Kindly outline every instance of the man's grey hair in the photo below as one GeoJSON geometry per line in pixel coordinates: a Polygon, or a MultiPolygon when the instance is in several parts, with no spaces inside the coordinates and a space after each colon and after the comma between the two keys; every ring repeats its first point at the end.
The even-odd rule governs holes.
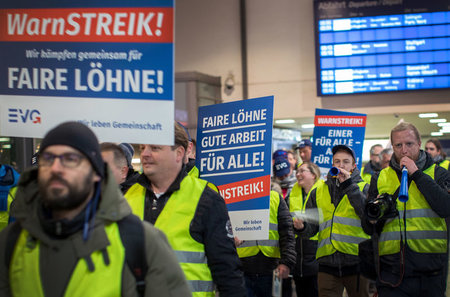
{"type": "Polygon", "coordinates": [[[392,155],[393,153],[393,152],[392,148],[387,148],[383,149],[380,153],[379,156],[381,159],[383,155],[392,155]]]}
{"type": "Polygon", "coordinates": [[[384,147],[380,144],[377,144],[373,145],[370,149],[370,155],[374,155],[374,152],[376,147],[380,147],[382,148],[384,147]]]}

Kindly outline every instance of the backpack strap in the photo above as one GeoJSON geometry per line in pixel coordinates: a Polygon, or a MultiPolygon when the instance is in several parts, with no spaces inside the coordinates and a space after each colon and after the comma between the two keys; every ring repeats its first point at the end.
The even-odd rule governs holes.
{"type": "Polygon", "coordinates": [[[120,235],[125,248],[125,259],[136,280],[137,290],[140,296],[144,296],[145,288],[145,278],[148,268],[145,250],[144,229],[142,221],[136,215],[130,215],[117,222],[118,223],[120,235]]]}
{"type": "Polygon", "coordinates": [[[5,250],[5,259],[4,257],[5,262],[5,266],[9,269],[9,268],[16,243],[20,234],[22,230],[22,229],[21,225],[17,222],[15,222],[11,224],[11,225],[7,235],[5,250]]]}

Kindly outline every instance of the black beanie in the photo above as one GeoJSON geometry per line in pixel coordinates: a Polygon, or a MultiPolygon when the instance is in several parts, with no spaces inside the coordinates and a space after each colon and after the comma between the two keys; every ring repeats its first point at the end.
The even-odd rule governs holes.
{"type": "Polygon", "coordinates": [[[52,145],[66,145],[76,149],[86,156],[99,176],[104,177],[104,163],[101,156],[99,142],[92,130],[82,123],[76,122],[65,122],[55,127],[46,134],[40,145],[40,154],[48,147],[52,145]]]}

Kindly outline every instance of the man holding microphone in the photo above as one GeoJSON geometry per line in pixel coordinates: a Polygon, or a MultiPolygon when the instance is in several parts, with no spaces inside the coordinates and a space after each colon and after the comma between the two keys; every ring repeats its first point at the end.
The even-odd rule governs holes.
{"type": "Polygon", "coordinates": [[[375,219],[366,212],[366,216],[363,222],[363,229],[374,237],[379,249],[375,249],[376,257],[375,262],[379,267],[377,278],[377,289],[380,297],[401,296],[444,296],[446,275],[448,236],[445,218],[450,216],[450,175],[446,170],[435,165],[430,155],[420,149],[421,145],[420,135],[416,127],[409,123],[403,122],[394,127],[391,131],[391,141],[394,153],[389,166],[373,177],[370,184],[368,203],[373,206],[375,201],[379,202],[386,197],[391,201],[379,217],[375,219]],[[408,198],[401,200],[397,199],[400,190],[402,169],[407,168],[408,174],[408,198]]]}
{"type": "Polygon", "coordinates": [[[362,228],[361,223],[368,186],[362,179],[358,170],[354,151],[346,145],[337,145],[332,148],[333,157],[332,162],[334,169],[329,171],[326,182],[311,190],[306,208],[317,208],[318,224],[304,222],[303,226],[297,222],[295,227],[306,236],[312,236],[318,232],[318,246],[316,254],[316,258],[319,265],[318,280],[318,297],[338,297],[343,296],[344,286],[349,297],[369,297],[369,281],[360,272],[358,252],[359,243],[369,238],[362,228]]]}

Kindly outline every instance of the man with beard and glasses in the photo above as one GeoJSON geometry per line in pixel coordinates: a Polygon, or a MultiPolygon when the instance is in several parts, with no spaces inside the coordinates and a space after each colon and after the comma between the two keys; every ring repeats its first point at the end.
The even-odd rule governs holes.
{"type": "Polygon", "coordinates": [[[66,122],[48,132],[41,143],[38,161],[38,168],[32,168],[23,173],[20,180],[12,213],[17,220],[0,233],[0,296],[13,296],[17,297],[42,296],[191,296],[182,272],[164,234],[131,214],[131,209],[119,190],[112,173],[102,160],[97,138],[87,126],[76,122],[66,122]]]}

